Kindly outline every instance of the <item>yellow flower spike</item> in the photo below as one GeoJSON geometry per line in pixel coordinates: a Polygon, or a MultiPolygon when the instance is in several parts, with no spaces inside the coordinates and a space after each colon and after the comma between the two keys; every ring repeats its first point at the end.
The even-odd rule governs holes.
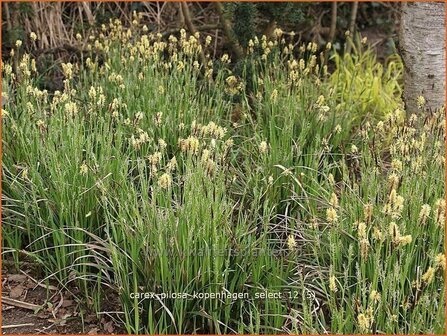
{"type": "Polygon", "coordinates": [[[64,107],[67,114],[71,116],[77,115],[78,111],[78,108],[76,103],[74,102],[67,102],[64,107]]]}
{"type": "Polygon", "coordinates": [[[437,269],[440,269],[445,270],[446,266],[446,257],[444,253],[439,253],[435,258],[435,264],[437,269]]]}
{"type": "Polygon", "coordinates": [[[394,222],[390,222],[388,231],[390,235],[394,242],[398,242],[401,236],[400,237],[400,232],[398,227],[396,223],[394,222]]]}
{"type": "Polygon", "coordinates": [[[318,107],[324,106],[323,105],[325,101],[325,99],[324,95],[320,95],[317,99],[316,103],[314,104],[318,107]]]}
{"type": "Polygon", "coordinates": [[[333,275],[332,274],[329,278],[329,288],[331,292],[336,293],[338,290],[336,282],[336,277],[333,275]]]}
{"type": "Polygon", "coordinates": [[[182,152],[187,152],[193,154],[197,154],[199,149],[199,145],[200,145],[199,141],[196,137],[192,136],[190,136],[186,139],[180,139],[179,144],[182,152]]]}
{"type": "Polygon", "coordinates": [[[213,175],[215,173],[217,166],[215,162],[211,159],[208,159],[206,165],[206,173],[209,175],[213,175]]]}
{"type": "Polygon", "coordinates": [[[229,54],[223,54],[221,58],[220,59],[221,62],[224,63],[228,63],[230,59],[231,58],[227,55],[229,54]]]}
{"type": "Polygon", "coordinates": [[[372,290],[370,293],[370,297],[369,295],[371,301],[375,303],[376,303],[380,302],[381,298],[381,294],[377,291],[376,290],[372,290]]]}
{"type": "Polygon", "coordinates": [[[210,79],[212,79],[213,71],[213,70],[214,69],[210,68],[206,70],[205,73],[205,78],[210,79]]]}
{"type": "Polygon", "coordinates": [[[385,129],[385,125],[383,121],[379,121],[376,126],[376,132],[381,133],[383,133],[385,129]]]}
{"type": "Polygon", "coordinates": [[[369,248],[370,246],[369,241],[365,238],[364,238],[360,240],[360,252],[362,259],[367,259],[368,255],[369,248]]]}
{"type": "Polygon", "coordinates": [[[291,62],[289,59],[288,64],[288,66],[290,70],[293,70],[298,69],[299,66],[297,61],[294,58],[291,62]]]}
{"type": "Polygon", "coordinates": [[[182,121],[180,124],[179,122],[178,128],[179,130],[183,130],[185,127],[185,125],[182,121]]]}
{"type": "Polygon", "coordinates": [[[205,40],[205,44],[206,46],[210,45],[212,41],[212,37],[209,35],[208,35],[205,40]]]}
{"type": "Polygon", "coordinates": [[[390,215],[392,219],[397,219],[401,217],[401,215],[404,205],[404,198],[400,195],[398,195],[396,189],[392,189],[389,196],[388,202],[384,207],[383,212],[388,215],[390,215]]]}
{"type": "Polygon", "coordinates": [[[177,64],[177,71],[181,71],[180,72],[184,69],[185,66],[183,62],[181,61],[180,60],[177,64]]]}
{"type": "Polygon", "coordinates": [[[174,171],[177,167],[178,163],[177,165],[177,161],[175,155],[174,157],[172,157],[170,161],[168,163],[166,168],[168,172],[174,171]]]}
{"type": "Polygon", "coordinates": [[[144,116],[142,112],[140,111],[136,113],[134,118],[136,122],[137,122],[143,119],[144,116]]]}
{"type": "Polygon", "coordinates": [[[297,245],[296,241],[293,235],[289,235],[288,239],[287,240],[288,249],[291,251],[295,250],[297,246],[297,245]]]}
{"type": "Polygon", "coordinates": [[[64,76],[68,79],[71,79],[73,75],[73,64],[69,63],[62,63],[62,68],[64,76]]]}
{"type": "Polygon", "coordinates": [[[373,206],[372,204],[365,204],[363,208],[364,219],[367,224],[368,222],[368,224],[372,222],[373,206]]]}
{"type": "Polygon", "coordinates": [[[155,152],[155,153],[148,156],[147,158],[150,164],[154,166],[156,166],[161,160],[162,156],[160,152],[155,152]]]}
{"type": "Polygon", "coordinates": [[[45,126],[45,122],[42,120],[40,119],[36,121],[36,126],[40,128],[46,127],[45,126]]]}
{"type": "Polygon", "coordinates": [[[390,185],[390,189],[397,189],[398,186],[400,181],[400,177],[397,174],[393,173],[389,175],[388,180],[390,185]]]}
{"type": "Polygon", "coordinates": [[[426,100],[423,96],[419,96],[417,99],[417,105],[419,109],[421,109],[425,106],[426,102],[426,100]]]}
{"type": "Polygon", "coordinates": [[[357,316],[357,321],[360,329],[362,332],[366,332],[369,330],[370,326],[370,320],[365,314],[361,313],[357,316]]]}
{"type": "Polygon", "coordinates": [[[396,219],[401,217],[401,214],[403,209],[404,203],[404,199],[402,196],[398,195],[395,200],[394,203],[393,211],[392,216],[393,219],[396,219]]]}
{"type": "Polygon", "coordinates": [[[373,238],[379,241],[383,241],[384,239],[383,233],[382,232],[379,228],[375,227],[374,226],[372,237],[373,235],[373,238]]]}
{"type": "Polygon", "coordinates": [[[278,90],[276,89],[274,89],[271,94],[270,99],[273,100],[271,101],[275,103],[277,100],[278,94],[278,90]]]}
{"type": "Polygon", "coordinates": [[[28,179],[28,169],[26,168],[22,170],[21,175],[23,179],[28,179]]]}
{"type": "Polygon", "coordinates": [[[85,163],[84,161],[83,163],[80,167],[80,174],[82,175],[86,175],[88,172],[88,167],[85,163]]]}
{"type": "Polygon", "coordinates": [[[162,119],[163,113],[161,112],[157,112],[154,118],[154,122],[156,126],[160,126],[162,123],[162,119]]]}
{"type": "Polygon", "coordinates": [[[274,35],[276,38],[280,38],[283,34],[283,32],[281,28],[278,28],[274,29],[274,35]]]}
{"type": "Polygon", "coordinates": [[[446,203],[444,199],[438,199],[435,203],[435,221],[438,226],[444,226],[445,218],[445,213],[446,203]]]}
{"type": "Polygon", "coordinates": [[[326,209],[326,217],[327,221],[331,224],[337,223],[338,221],[338,216],[336,211],[333,207],[329,207],[331,208],[326,209]]]}
{"type": "Polygon", "coordinates": [[[338,208],[339,206],[338,198],[336,194],[333,192],[331,195],[330,202],[329,200],[330,205],[334,208],[338,208]]]}
{"type": "Polygon", "coordinates": [[[357,224],[357,232],[359,239],[363,239],[367,237],[367,233],[366,228],[367,230],[366,223],[364,222],[360,222],[358,223],[357,224]]]}
{"type": "Polygon", "coordinates": [[[403,168],[403,165],[401,161],[397,159],[393,159],[391,165],[393,170],[398,171],[396,172],[401,172],[403,168]]]}
{"type": "Polygon", "coordinates": [[[335,179],[332,173],[331,172],[328,176],[328,181],[329,183],[332,187],[335,186],[335,179]]]}
{"type": "Polygon", "coordinates": [[[210,156],[210,151],[208,149],[204,149],[202,152],[201,161],[204,163],[206,163],[208,160],[210,156]]]}
{"type": "Polygon", "coordinates": [[[158,182],[158,186],[162,188],[163,189],[168,189],[171,187],[172,181],[172,176],[167,173],[165,173],[159,177],[158,182]]]}
{"type": "Polygon", "coordinates": [[[160,148],[161,149],[165,149],[167,147],[167,143],[165,142],[166,141],[160,138],[159,140],[158,138],[158,144],[160,148]]]}
{"type": "Polygon", "coordinates": [[[421,278],[423,282],[427,283],[425,284],[429,284],[433,281],[435,274],[435,269],[433,267],[429,267],[425,273],[423,274],[421,278]]]}
{"type": "Polygon", "coordinates": [[[268,145],[266,141],[260,141],[262,142],[258,145],[260,146],[258,147],[261,153],[264,154],[268,151],[268,145]]]}
{"type": "Polygon", "coordinates": [[[400,245],[404,246],[410,244],[412,241],[412,236],[410,235],[407,235],[399,237],[398,242],[400,245]]]}
{"type": "Polygon", "coordinates": [[[426,204],[422,205],[419,215],[419,218],[420,224],[424,225],[429,217],[431,210],[431,208],[429,204],[426,204]]]}

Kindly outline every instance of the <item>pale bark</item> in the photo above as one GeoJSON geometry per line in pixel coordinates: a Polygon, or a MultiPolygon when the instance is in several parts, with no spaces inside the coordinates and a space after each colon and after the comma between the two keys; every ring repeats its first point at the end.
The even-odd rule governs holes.
{"type": "Polygon", "coordinates": [[[423,96],[426,101],[426,108],[435,109],[439,108],[445,104],[445,4],[440,2],[409,2],[407,3],[402,3],[400,28],[399,31],[399,44],[405,68],[404,77],[404,99],[406,108],[408,113],[417,112],[417,100],[419,96],[423,96]]]}

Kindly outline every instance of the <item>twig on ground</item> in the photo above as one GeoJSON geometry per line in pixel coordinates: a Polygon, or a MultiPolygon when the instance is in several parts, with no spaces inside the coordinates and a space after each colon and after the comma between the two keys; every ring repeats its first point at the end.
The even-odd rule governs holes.
{"type": "Polygon", "coordinates": [[[25,302],[13,299],[6,297],[2,297],[2,303],[17,307],[26,309],[34,311],[39,310],[43,308],[43,306],[38,305],[25,302]]]}
{"type": "Polygon", "coordinates": [[[5,325],[0,328],[5,329],[18,328],[28,326],[34,326],[34,324],[32,323],[26,323],[24,324],[9,325],[5,325]]]}

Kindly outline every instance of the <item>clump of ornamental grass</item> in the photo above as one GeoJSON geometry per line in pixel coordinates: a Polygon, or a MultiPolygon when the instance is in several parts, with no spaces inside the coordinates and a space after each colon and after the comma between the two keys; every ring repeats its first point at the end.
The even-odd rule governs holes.
{"type": "Polygon", "coordinates": [[[342,173],[338,181],[328,179],[326,183],[328,189],[336,194],[338,206],[334,206],[333,198],[328,198],[323,208],[335,210],[337,221],[333,221],[321,208],[317,226],[310,227],[307,235],[321,238],[317,246],[310,246],[319,262],[330,267],[332,275],[329,280],[322,278],[326,291],[331,312],[331,330],[341,332],[383,333],[401,333],[440,332],[444,327],[444,265],[443,261],[444,241],[445,190],[442,175],[445,169],[444,144],[445,121],[443,109],[423,117],[412,114],[404,125],[399,124],[396,116],[390,115],[385,122],[364,125],[359,135],[363,143],[362,147],[351,149],[351,159],[340,166],[342,173]],[[390,157],[383,158],[377,150],[384,143],[388,143],[390,134],[394,142],[389,148],[390,157]],[[418,321],[405,327],[401,323],[409,320],[418,321]],[[433,216],[431,210],[434,206],[440,216],[433,216]],[[431,312],[430,319],[424,314],[428,308],[431,312]]]}
{"type": "Polygon", "coordinates": [[[341,55],[328,46],[321,48],[315,43],[295,45],[293,38],[276,29],[273,40],[262,37],[249,40],[244,62],[234,69],[228,54],[215,61],[205,52],[212,39],[182,32],[166,39],[140,25],[138,15],[130,28],[113,19],[88,39],[87,54],[81,63],[63,63],[64,88],[54,93],[39,89],[35,61],[16,46],[13,62],[2,64],[5,85],[3,114],[3,253],[12,255],[17,264],[24,253],[42,265],[47,277],[58,279],[63,286],[74,281],[98,313],[104,286],[110,286],[120,298],[122,323],[129,333],[403,333],[443,333],[444,324],[444,231],[445,207],[444,110],[425,111],[423,96],[420,100],[420,115],[405,116],[399,96],[400,60],[392,61],[384,71],[371,52],[360,44],[352,46],[353,53],[341,55]],[[334,60],[335,72],[328,73],[328,61],[334,60]]]}
{"type": "Polygon", "coordinates": [[[351,48],[352,52],[343,54],[335,52],[330,56],[331,61],[335,63],[335,68],[330,77],[330,81],[335,90],[334,95],[339,103],[341,109],[353,109],[357,112],[350,117],[355,120],[360,120],[367,116],[371,119],[382,119],[391,112],[403,106],[401,96],[402,92],[401,79],[403,72],[403,64],[398,54],[392,54],[385,59],[383,64],[377,61],[376,56],[373,49],[367,46],[367,41],[366,37],[362,39],[358,35],[354,37],[347,36],[345,47],[351,48]]]}

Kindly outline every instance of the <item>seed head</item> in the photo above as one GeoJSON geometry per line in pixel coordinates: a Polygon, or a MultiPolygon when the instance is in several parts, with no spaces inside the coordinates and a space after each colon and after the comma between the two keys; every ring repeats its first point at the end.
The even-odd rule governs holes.
{"type": "Polygon", "coordinates": [[[333,208],[338,208],[339,206],[338,198],[336,194],[334,192],[331,194],[330,203],[333,208]]]}
{"type": "Polygon", "coordinates": [[[264,154],[265,153],[266,153],[268,149],[268,145],[266,141],[261,141],[260,145],[259,143],[259,148],[260,152],[264,154]]]}
{"type": "Polygon", "coordinates": [[[172,181],[172,177],[167,173],[163,173],[165,174],[161,175],[158,181],[158,185],[163,189],[167,189],[171,187],[172,181]]]}
{"type": "Polygon", "coordinates": [[[435,273],[435,269],[433,267],[429,267],[427,271],[423,274],[421,280],[428,284],[429,284],[433,281],[435,273]]]}
{"type": "Polygon", "coordinates": [[[358,315],[357,319],[360,330],[364,331],[364,332],[369,330],[370,326],[370,319],[364,314],[362,313],[358,315]]]}
{"type": "Polygon", "coordinates": [[[375,290],[372,290],[370,293],[370,300],[374,302],[375,303],[379,302],[381,299],[381,294],[375,290]]]}
{"type": "Polygon", "coordinates": [[[431,210],[431,208],[429,204],[423,204],[419,214],[419,219],[421,224],[424,225],[426,222],[430,214],[431,210]]]}
{"type": "Polygon", "coordinates": [[[419,109],[421,109],[425,106],[426,102],[426,100],[423,96],[419,96],[417,99],[417,105],[419,109]]]}
{"type": "Polygon", "coordinates": [[[332,207],[331,207],[326,210],[326,215],[327,221],[331,224],[336,223],[338,220],[338,216],[336,210],[332,207]]]}
{"type": "Polygon", "coordinates": [[[441,253],[437,255],[436,254],[435,260],[435,264],[437,269],[440,269],[445,270],[446,266],[446,259],[445,254],[441,253]]]}
{"type": "Polygon", "coordinates": [[[338,290],[336,283],[336,277],[333,275],[332,274],[329,278],[329,287],[330,291],[336,293],[338,290]]]}
{"type": "Polygon", "coordinates": [[[297,246],[297,244],[293,235],[289,235],[287,242],[288,247],[291,251],[295,249],[297,246]]]}
{"type": "Polygon", "coordinates": [[[85,161],[80,167],[80,174],[82,175],[86,175],[88,171],[88,167],[85,163],[85,161]]]}

